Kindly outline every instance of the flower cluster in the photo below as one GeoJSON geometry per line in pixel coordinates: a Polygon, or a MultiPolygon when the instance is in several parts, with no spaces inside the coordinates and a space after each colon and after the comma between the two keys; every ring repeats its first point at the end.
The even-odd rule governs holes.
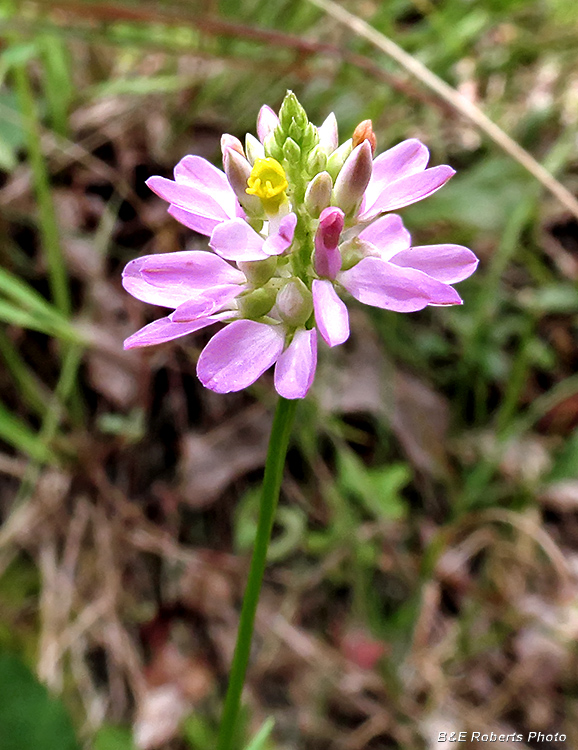
{"type": "Polygon", "coordinates": [[[209,342],[200,355],[196,372],[203,385],[220,393],[242,390],[275,363],[274,383],[279,394],[288,399],[304,398],[312,383],[316,369],[318,333],[330,347],[343,343],[349,337],[349,318],[342,297],[346,292],[366,304],[400,312],[418,311],[428,305],[461,305],[461,299],[451,285],[473,274],[478,260],[468,248],[451,244],[411,247],[411,239],[399,216],[391,212],[418,201],[439,189],[455,172],[447,165],[428,168],[429,151],[420,141],[411,138],[374,158],[376,142],[370,121],[362,122],[348,141],[339,146],[336,118],[332,113],[319,128],[312,125],[293,93],[287,93],[278,115],[267,106],[261,108],[257,122],[258,139],[248,134],[244,145],[232,135],[222,136],[223,172],[199,156],[185,156],[174,169],[174,181],[156,175],[147,181],[149,187],[170,204],[169,213],[182,224],[210,238],[208,251],[183,251],[145,256],[128,263],[123,274],[123,287],[141,301],[173,309],[173,313],[142,328],[126,340],[125,349],[167,342],[218,322],[226,324],[209,342]]]}

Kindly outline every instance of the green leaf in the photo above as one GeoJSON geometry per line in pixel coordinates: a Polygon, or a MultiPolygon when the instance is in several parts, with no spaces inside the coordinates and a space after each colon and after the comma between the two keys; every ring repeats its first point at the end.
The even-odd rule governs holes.
{"type": "Polygon", "coordinates": [[[16,95],[10,91],[2,91],[0,94],[0,168],[10,172],[17,164],[17,151],[23,147],[25,141],[24,132],[21,125],[21,117],[18,108],[16,95]]]}
{"type": "Polygon", "coordinates": [[[0,657],[0,750],[79,750],[79,745],[69,716],[60,700],[50,696],[48,691],[18,657],[10,653],[2,653],[0,657]]]}
{"type": "MultiPolygon", "coordinates": [[[[297,507],[280,506],[275,517],[275,531],[267,552],[267,558],[269,562],[276,562],[285,558],[296,550],[303,546],[306,535],[307,517],[303,510],[297,507]]],[[[249,490],[243,495],[238,504],[235,519],[235,545],[238,550],[245,551],[252,548],[255,541],[261,494],[261,488],[254,488],[249,490]]]]}
{"type": "MultiPolygon", "coordinates": [[[[37,461],[42,462],[56,462],[56,456],[35,432],[34,432],[21,420],[0,403],[0,438],[17,450],[21,451],[37,461]]],[[[4,749],[0,745],[0,750],[4,749]]]]}
{"type": "Polygon", "coordinates": [[[452,223],[459,221],[460,225],[467,225],[473,229],[497,232],[505,227],[520,199],[520,195],[526,195],[531,180],[521,167],[512,160],[504,157],[495,157],[483,160],[478,164],[451,180],[444,188],[429,199],[407,209],[405,216],[408,226],[423,227],[433,222],[446,221],[452,223]]]}
{"type": "Polygon", "coordinates": [[[31,313],[21,309],[5,301],[0,300],[0,321],[32,330],[81,345],[86,343],[80,334],[65,319],[57,320],[59,319],[50,320],[37,313],[31,313]]]}
{"type": "Polygon", "coordinates": [[[71,62],[67,47],[57,36],[47,35],[39,38],[38,42],[40,46],[44,70],[44,89],[50,122],[54,131],[60,135],[66,137],[68,132],[68,114],[72,101],[74,93],[71,76],[71,62]]]}
{"type": "Polygon", "coordinates": [[[533,312],[541,314],[546,313],[555,313],[564,314],[575,313],[578,309],[578,290],[574,284],[557,283],[544,285],[534,290],[527,290],[527,292],[519,297],[521,303],[525,307],[533,312]]]}
{"type": "Polygon", "coordinates": [[[15,66],[25,65],[28,61],[35,57],[37,53],[37,48],[35,42],[28,42],[24,43],[16,43],[10,45],[0,53],[0,83],[2,83],[7,72],[15,66]]]}
{"type": "Polygon", "coordinates": [[[578,477],[578,429],[575,429],[566,441],[557,456],[548,477],[548,482],[554,482],[578,477]]]}
{"type": "Polygon", "coordinates": [[[404,516],[406,511],[405,502],[398,492],[411,480],[411,472],[406,464],[398,463],[383,467],[367,468],[353,451],[343,450],[338,453],[338,484],[342,492],[350,495],[359,501],[366,511],[378,519],[398,519],[404,516]]]}
{"type": "Polygon", "coordinates": [[[133,740],[132,732],[130,728],[105,725],[99,729],[94,739],[93,746],[93,750],[135,750],[135,746],[133,740]]]}
{"type": "Polygon", "coordinates": [[[271,745],[267,742],[274,727],[275,722],[273,718],[269,717],[263,724],[257,733],[247,746],[245,750],[266,750],[264,749],[271,745]]]}
{"type": "Polygon", "coordinates": [[[192,750],[213,750],[216,744],[216,735],[214,730],[202,717],[197,714],[193,714],[185,720],[183,727],[183,732],[186,739],[192,750]]]}
{"type": "Polygon", "coordinates": [[[31,286],[15,275],[3,269],[0,269],[0,291],[9,298],[19,303],[26,309],[30,311],[34,311],[59,321],[65,320],[61,314],[43,297],[34,290],[31,286]]]}

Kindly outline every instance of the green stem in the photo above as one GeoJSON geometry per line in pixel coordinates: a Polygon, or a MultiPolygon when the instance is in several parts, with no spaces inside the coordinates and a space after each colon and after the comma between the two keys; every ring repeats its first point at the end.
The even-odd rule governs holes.
{"type": "Polygon", "coordinates": [[[270,435],[256,537],[248,579],[243,601],[237,638],[218,741],[217,750],[231,750],[236,743],[235,733],[245,676],[249,659],[255,616],[265,568],[267,553],[275,516],[289,439],[298,401],[279,398],[270,435]]]}

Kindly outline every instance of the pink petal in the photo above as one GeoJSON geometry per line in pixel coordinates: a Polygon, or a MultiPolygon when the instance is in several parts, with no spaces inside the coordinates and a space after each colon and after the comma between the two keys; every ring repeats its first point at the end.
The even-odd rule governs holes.
{"type": "Polygon", "coordinates": [[[219,224],[212,233],[209,245],[220,256],[227,259],[237,261],[252,261],[264,259],[269,256],[262,249],[265,241],[263,237],[253,230],[247,222],[237,218],[219,224]]]}
{"type": "Polygon", "coordinates": [[[373,204],[370,204],[368,195],[363,209],[358,218],[362,221],[373,217],[381,213],[398,209],[416,202],[432,194],[440,188],[455,174],[455,170],[445,164],[408,176],[386,185],[373,204]]]}
{"type": "Polygon", "coordinates": [[[172,181],[160,176],[153,176],[146,181],[147,186],[154,192],[173,206],[184,210],[190,214],[189,221],[194,221],[195,217],[206,220],[211,220],[217,223],[232,218],[236,215],[236,198],[229,185],[227,196],[222,190],[215,190],[211,193],[208,188],[179,183],[172,181]]]}
{"type": "Polygon", "coordinates": [[[176,220],[185,226],[198,233],[206,236],[210,236],[215,228],[224,220],[220,217],[212,218],[198,215],[193,212],[171,205],[168,209],[168,213],[176,220]]]}
{"type": "Polygon", "coordinates": [[[281,254],[290,247],[293,241],[294,234],[297,223],[297,217],[295,213],[289,213],[281,219],[278,232],[268,237],[263,246],[263,251],[269,256],[281,254]]]}
{"type": "Polygon", "coordinates": [[[421,271],[438,280],[447,284],[452,284],[464,280],[474,273],[478,264],[478,260],[472,251],[463,246],[451,244],[438,244],[426,246],[412,247],[391,257],[391,262],[399,266],[413,268],[421,271]]]}
{"type": "Polygon", "coordinates": [[[295,333],[292,341],[288,348],[282,353],[277,362],[275,369],[274,382],[277,392],[283,397],[289,399],[304,398],[309,390],[313,382],[317,363],[317,335],[315,329],[310,330],[298,329],[295,333]]]}
{"type": "Polygon", "coordinates": [[[380,252],[381,256],[384,260],[389,260],[393,255],[409,248],[411,243],[411,237],[408,231],[404,226],[400,217],[395,214],[390,214],[378,218],[360,232],[359,238],[374,245],[380,252]]]}
{"type": "Polygon", "coordinates": [[[169,316],[173,322],[186,322],[191,321],[203,316],[209,315],[218,310],[241,293],[244,287],[239,285],[216,286],[200,293],[193,298],[179,305],[173,313],[169,316]]]}
{"type": "Polygon", "coordinates": [[[416,139],[407,139],[376,157],[373,162],[372,178],[368,187],[368,192],[376,191],[376,198],[383,186],[424,170],[429,160],[429,152],[426,146],[416,139]]]}
{"type": "Polygon", "coordinates": [[[215,286],[243,284],[246,280],[243,273],[212,253],[201,251],[178,251],[180,252],[143,256],[128,263],[123,272],[122,282],[125,289],[136,298],[151,304],[175,308],[192,298],[197,291],[210,289],[215,286]]]}
{"type": "Polygon", "coordinates": [[[278,115],[267,105],[263,105],[258,113],[257,122],[257,132],[260,143],[264,143],[265,139],[275,130],[279,123],[278,115]]]}
{"type": "Polygon", "coordinates": [[[349,338],[349,320],[347,308],[343,301],[339,298],[331,282],[327,280],[316,280],[312,283],[312,292],[316,325],[323,338],[330,347],[344,343],[349,338]]]}
{"type": "Polygon", "coordinates": [[[230,218],[230,214],[220,201],[220,191],[211,192],[203,186],[172,181],[161,176],[152,176],[146,182],[147,186],[159,196],[171,204],[202,215],[230,218]]]}
{"type": "Polygon", "coordinates": [[[222,314],[219,316],[203,317],[196,320],[184,323],[173,322],[168,316],[157,320],[142,328],[124,341],[124,350],[160,344],[170,341],[201,329],[219,321],[223,317],[227,317],[222,314]]]}
{"type": "Polygon", "coordinates": [[[285,337],[284,330],[279,326],[269,325],[250,320],[238,320],[226,326],[212,338],[202,352],[197,365],[197,374],[203,385],[218,393],[226,393],[240,390],[252,384],[276,361],[283,350],[285,337]]]}
{"type": "Polygon", "coordinates": [[[174,176],[177,183],[196,188],[205,193],[212,194],[214,198],[220,202],[234,201],[231,188],[224,172],[216,167],[205,159],[195,155],[187,155],[174,167],[174,176]]]}
{"type": "Polygon", "coordinates": [[[461,298],[452,287],[439,281],[420,271],[410,268],[404,268],[378,258],[369,257],[363,259],[354,267],[340,274],[338,279],[349,292],[362,303],[399,312],[411,312],[420,310],[429,305],[444,305],[461,304],[461,298]]]}

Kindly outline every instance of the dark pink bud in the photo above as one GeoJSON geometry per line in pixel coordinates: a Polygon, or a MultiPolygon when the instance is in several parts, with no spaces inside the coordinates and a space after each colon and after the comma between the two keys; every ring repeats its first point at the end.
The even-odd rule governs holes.
{"type": "Polygon", "coordinates": [[[315,237],[315,270],[320,277],[334,279],[341,268],[341,256],[338,246],[340,238],[344,225],[344,212],[338,207],[328,207],[321,212],[319,225],[315,237]]]}

